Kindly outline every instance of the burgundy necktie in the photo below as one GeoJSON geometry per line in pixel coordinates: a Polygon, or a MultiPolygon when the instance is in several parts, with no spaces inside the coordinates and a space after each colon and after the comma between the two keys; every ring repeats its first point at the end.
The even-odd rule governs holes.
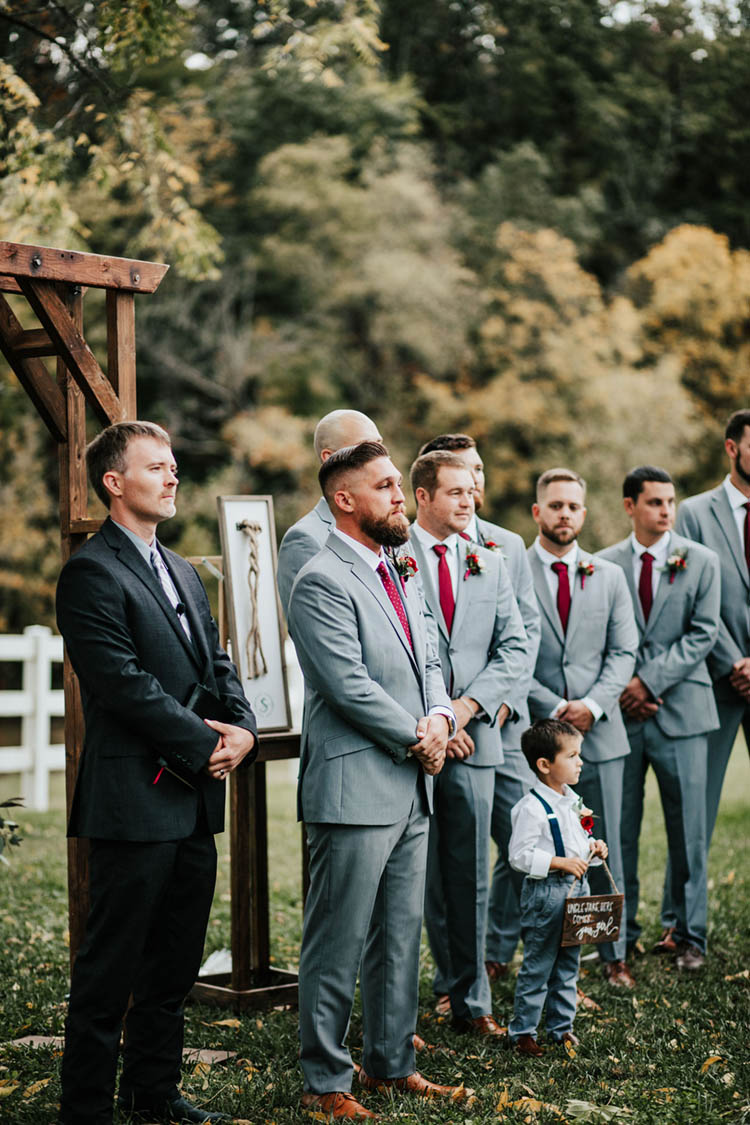
{"type": "Polygon", "coordinates": [[[566,633],[570,610],[571,602],[571,596],[567,565],[562,562],[557,562],[551,565],[558,578],[557,605],[563,632],[566,633]]]}
{"type": "Polygon", "coordinates": [[[439,599],[447,631],[450,636],[455,608],[455,601],[451,576],[446,557],[447,547],[443,544],[433,546],[434,552],[439,556],[438,571],[439,599]]]}
{"type": "Polygon", "coordinates": [[[743,505],[746,510],[744,529],[744,544],[745,556],[749,574],[750,572],[750,500],[743,505]]]}
{"type": "Polygon", "coordinates": [[[396,612],[413,653],[413,644],[408,621],[403,603],[399,594],[395,583],[392,579],[385,563],[381,562],[376,569],[381,579],[386,592],[396,612]]]}
{"type": "Polygon", "coordinates": [[[639,596],[645,621],[648,622],[649,615],[652,607],[653,599],[653,566],[654,556],[647,551],[644,551],[641,556],[642,563],[639,581],[639,596]]]}

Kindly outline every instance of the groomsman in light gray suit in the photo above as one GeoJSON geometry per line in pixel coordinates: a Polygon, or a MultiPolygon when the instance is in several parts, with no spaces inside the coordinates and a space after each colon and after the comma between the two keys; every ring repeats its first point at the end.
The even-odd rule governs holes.
{"type": "Polygon", "coordinates": [[[400,476],[382,444],[366,442],[332,453],[319,472],[321,488],[337,523],[324,548],[302,568],[292,589],[288,621],[307,685],[298,798],[310,850],[310,889],[307,899],[300,962],[300,1054],[305,1083],[303,1109],[327,1118],[360,1118],[374,1116],[351,1095],[353,1064],[345,1043],[358,973],[363,1007],[363,1052],[358,1084],[366,1090],[388,1087],[423,1096],[464,1097],[464,1090],[434,1085],[415,1071],[414,1036],[417,1015],[419,955],[432,778],[442,768],[448,739],[455,731],[455,718],[444,686],[434,640],[434,622],[427,626],[419,584],[387,559],[382,547],[396,548],[409,538],[400,476]]]}
{"type": "Polygon", "coordinates": [[[504,1036],[492,1013],[492,999],[484,959],[487,906],[490,828],[495,767],[502,759],[501,728],[509,716],[517,713],[519,686],[527,663],[525,631],[502,557],[460,537],[474,514],[474,478],[460,458],[444,450],[420,456],[411,467],[411,484],[417,503],[417,519],[410,529],[410,543],[418,564],[426,601],[438,625],[439,650],[445,685],[451,696],[459,730],[449,744],[445,766],[435,783],[435,812],[431,822],[425,919],[435,962],[447,984],[455,1028],[484,1037],[504,1036]]]}
{"type": "MultiPolygon", "coordinates": [[[[485,478],[484,465],[474,440],[469,434],[441,434],[422,447],[420,455],[433,450],[448,450],[461,459],[474,477],[474,514],[464,530],[471,540],[500,555],[505,563],[527,636],[525,677],[519,677],[516,695],[518,719],[508,719],[502,729],[503,761],[495,767],[491,833],[498,850],[491,882],[488,911],[486,946],[486,967],[490,982],[506,976],[520,936],[520,892],[524,877],[512,869],[508,861],[508,847],[511,831],[510,809],[529,791],[535,779],[521,750],[521,734],[530,726],[528,691],[536,662],[540,638],[540,616],[525,544],[520,535],[480,517],[485,505],[485,478]]],[[[444,1010],[448,1008],[447,985],[438,973],[434,986],[440,997],[437,1005],[444,1010]]]]}
{"type": "MultiPolygon", "coordinates": [[[[596,835],[605,839],[609,848],[609,866],[619,888],[623,877],[620,841],[620,822],[624,760],[630,749],[618,700],[632,676],[639,642],[630,593],[621,569],[608,561],[593,558],[580,550],[577,540],[585,519],[585,480],[569,469],[551,469],[539,476],[532,513],[540,534],[528,552],[542,619],[542,636],[529,701],[532,718],[554,717],[571,723],[583,734],[582,755],[584,766],[576,791],[597,819],[596,835]]],[[[598,945],[606,980],[614,986],[634,987],[635,982],[625,962],[625,916],[618,942],[598,945]]],[[[593,893],[608,893],[607,878],[592,870],[589,879],[593,893]]]]}
{"type": "Polygon", "coordinates": [[[719,556],[721,575],[721,614],[717,642],[708,660],[718,710],[719,727],[709,735],[709,766],[706,795],[706,840],[709,847],[718,811],[725,772],[740,724],[743,725],[746,743],[750,744],[750,409],[736,411],[728,421],[725,432],[725,448],[730,464],[730,472],[717,488],[682,501],[677,515],[676,530],[681,534],[714,550],[719,556]]]}
{"type": "MultiPolygon", "coordinates": [[[[277,584],[284,615],[288,615],[289,599],[294,581],[301,567],[322,548],[334,526],[334,519],[325,498],[321,498],[315,507],[287,530],[280,545],[277,564],[277,584]]],[[[344,447],[358,444],[362,441],[383,441],[376,426],[366,415],[356,410],[339,409],[329,413],[318,422],[314,434],[314,446],[316,454],[323,464],[333,452],[344,447]]]]}
{"type": "Polygon", "coordinates": [[[676,918],[674,939],[679,948],[677,966],[691,971],[703,967],[706,947],[707,903],[705,829],[705,795],[707,764],[707,734],[718,727],[718,717],[706,661],[718,634],[720,602],[719,560],[713,551],[673,533],[675,490],[668,472],[649,465],[630,470],[623,485],[624,506],[633,523],[633,535],[597,555],[622,567],[635,609],[640,641],[634,675],[620,699],[632,752],[625,760],[621,831],[627,915],[627,942],[631,949],[642,931],[636,919],[639,892],[638,845],[642,819],[645,778],[649,765],[654,768],[660,791],[670,854],[670,895],[676,918]]]}

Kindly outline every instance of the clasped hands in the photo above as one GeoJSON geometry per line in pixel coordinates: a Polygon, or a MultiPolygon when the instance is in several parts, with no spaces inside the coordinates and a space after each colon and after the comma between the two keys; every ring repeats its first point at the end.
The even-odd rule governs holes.
{"type": "Polygon", "coordinates": [[[606,859],[608,855],[608,847],[605,841],[601,839],[591,840],[591,848],[589,860],[573,856],[553,856],[550,860],[550,870],[559,870],[581,879],[585,876],[590,860],[597,856],[606,859]]]}
{"type": "Polygon", "coordinates": [[[649,689],[638,676],[634,676],[629,682],[620,696],[620,706],[629,718],[644,721],[652,717],[658,710],[664,699],[659,697],[655,699],[649,689]]]}
{"type": "Polygon", "coordinates": [[[255,737],[252,733],[244,728],[214,720],[204,719],[205,724],[220,735],[219,739],[204,769],[214,780],[223,780],[226,774],[233,772],[255,745],[255,737]]]}
{"type": "Polygon", "coordinates": [[[750,657],[744,657],[734,663],[729,678],[729,682],[734,689],[746,702],[750,702],[750,657]]]}

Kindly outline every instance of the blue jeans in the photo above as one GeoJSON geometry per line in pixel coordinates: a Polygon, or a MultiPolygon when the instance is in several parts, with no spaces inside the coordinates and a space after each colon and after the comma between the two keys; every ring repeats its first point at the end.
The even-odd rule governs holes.
{"type": "MultiPolygon", "coordinates": [[[[580,946],[564,947],[560,945],[565,900],[570,892],[575,877],[553,873],[542,879],[525,878],[521,894],[521,933],[524,945],[523,962],[517,977],[513,1018],[509,1026],[509,1035],[514,1040],[525,1034],[535,1036],[546,1002],[546,1027],[548,1035],[557,1042],[572,1028],[576,1009],[576,991],[580,951],[580,946]]],[[[576,882],[574,897],[590,894],[586,879],[576,882]]]]}

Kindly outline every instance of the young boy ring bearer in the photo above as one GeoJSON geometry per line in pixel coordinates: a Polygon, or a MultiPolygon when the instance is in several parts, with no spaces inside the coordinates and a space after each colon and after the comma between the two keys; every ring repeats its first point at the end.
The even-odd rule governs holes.
{"type": "Polygon", "coordinates": [[[571,723],[553,718],[535,722],[522,736],[522,751],[537,780],[531,790],[511,810],[512,831],[509,846],[510,865],[525,876],[521,894],[521,932],[524,948],[523,961],[517,977],[513,1017],[508,1029],[511,1042],[518,1053],[538,1057],[544,1053],[537,1041],[537,1029],[546,1004],[546,1033],[553,1042],[577,1045],[579,1039],[573,1034],[580,947],[561,947],[565,901],[572,891],[575,896],[590,894],[585,874],[590,863],[599,865],[609,852],[605,841],[593,839],[582,825],[583,805],[571,787],[578,781],[582,767],[581,750],[582,735],[571,723]]]}

